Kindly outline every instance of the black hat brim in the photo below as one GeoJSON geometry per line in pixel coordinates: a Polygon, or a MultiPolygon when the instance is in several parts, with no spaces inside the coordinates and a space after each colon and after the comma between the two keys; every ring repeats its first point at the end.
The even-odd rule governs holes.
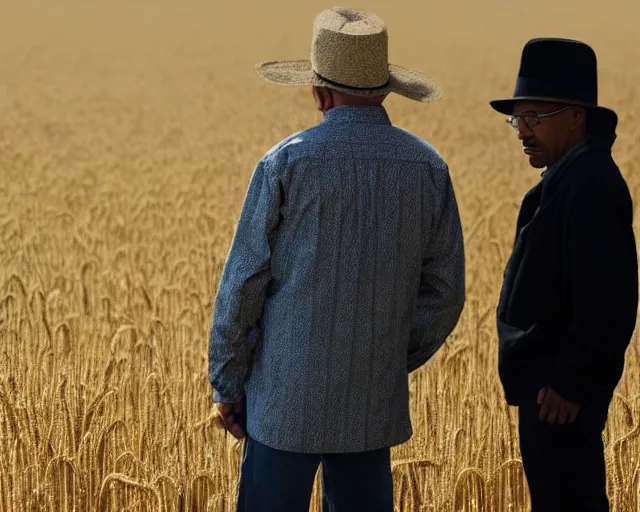
{"type": "Polygon", "coordinates": [[[592,111],[598,111],[603,114],[618,116],[613,110],[603,107],[591,104],[563,98],[535,96],[520,96],[507,99],[495,100],[490,102],[491,107],[500,113],[507,115],[512,115],[514,106],[517,102],[530,101],[536,101],[569,105],[581,106],[592,111]]]}
{"type": "Polygon", "coordinates": [[[564,98],[557,98],[537,96],[519,96],[513,98],[490,101],[491,107],[498,112],[507,115],[512,115],[514,106],[517,102],[528,101],[536,101],[569,105],[582,106],[597,117],[597,121],[605,125],[615,127],[618,122],[618,117],[615,111],[608,108],[581,102],[564,98]]]}

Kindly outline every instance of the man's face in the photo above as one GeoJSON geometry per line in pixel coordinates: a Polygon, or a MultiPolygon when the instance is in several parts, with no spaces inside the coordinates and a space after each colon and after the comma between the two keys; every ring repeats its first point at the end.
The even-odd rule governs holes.
{"type": "Polygon", "coordinates": [[[562,104],[542,102],[517,102],[514,108],[512,116],[520,116],[518,127],[518,137],[522,142],[525,154],[528,156],[530,165],[535,168],[547,167],[558,161],[571,147],[575,142],[577,132],[585,118],[584,111],[576,107],[545,117],[541,117],[536,123],[535,116],[556,111],[568,106],[562,104]]]}

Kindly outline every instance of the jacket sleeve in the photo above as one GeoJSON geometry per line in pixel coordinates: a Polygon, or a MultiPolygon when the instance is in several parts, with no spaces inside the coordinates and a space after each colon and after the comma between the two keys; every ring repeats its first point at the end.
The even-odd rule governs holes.
{"type": "Polygon", "coordinates": [[[213,399],[218,402],[240,402],[244,395],[244,382],[249,369],[250,353],[249,335],[258,327],[263,311],[266,289],[271,277],[270,264],[273,239],[280,216],[281,189],[262,160],[255,169],[250,182],[236,230],[221,277],[215,302],[213,324],[210,332],[209,355],[209,380],[213,388],[213,399]]]}
{"type": "Polygon", "coordinates": [[[411,323],[411,332],[408,350],[408,371],[412,372],[427,362],[443,344],[458,322],[465,302],[465,267],[463,234],[453,186],[447,169],[443,174],[444,184],[439,215],[427,252],[423,258],[417,297],[411,323]]]}
{"type": "Polygon", "coordinates": [[[630,195],[614,192],[610,186],[589,185],[580,187],[571,195],[566,233],[569,249],[568,262],[571,290],[571,319],[566,340],[554,363],[549,382],[550,387],[564,398],[579,404],[588,403],[591,398],[604,392],[612,393],[613,389],[602,389],[603,385],[611,387],[609,375],[612,367],[623,366],[625,352],[630,342],[637,316],[638,298],[638,272],[635,239],[632,224],[632,208],[630,195]]]}

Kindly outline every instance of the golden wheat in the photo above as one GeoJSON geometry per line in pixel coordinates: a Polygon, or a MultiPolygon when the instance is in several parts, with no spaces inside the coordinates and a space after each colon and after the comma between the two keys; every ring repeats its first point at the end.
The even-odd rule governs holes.
{"type": "MultiPolygon", "coordinates": [[[[208,337],[215,294],[253,166],[267,149],[286,136],[320,121],[308,90],[280,88],[259,81],[252,66],[265,58],[307,58],[312,19],[324,7],[306,2],[279,1],[118,3],[63,0],[55,5],[33,0],[4,5],[0,25],[0,376],[0,511],[233,511],[243,445],[226,436],[214,411],[207,375],[208,337]]],[[[600,100],[618,111],[620,124],[614,155],[628,181],[637,209],[640,202],[640,136],[639,3],[635,0],[616,0],[602,13],[598,2],[542,0],[527,6],[502,0],[425,3],[364,0],[357,6],[377,12],[389,26],[392,62],[424,71],[441,83],[446,94],[441,102],[426,107],[393,96],[387,101],[392,121],[435,144],[449,164],[461,212],[467,256],[467,304],[457,329],[432,361],[409,378],[414,438],[393,450],[394,499],[399,512],[515,512],[531,507],[519,453],[515,411],[505,406],[497,374],[497,348],[493,317],[503,271],[513,240],[516,215],[522,196],[540,177],[527,167],[513,136],[487,101],[511,94],[521,48],[529,37],[556,35],[585,39],[597,49],[601,73],[600,100]]],[[[636,334],[628,351],[625,375],[617,390],[604,436],[609,494],[614,512],[640,512],[640,347],[636,334]]],[[[314,483],[311,511],[320,512],[320,475],[314,483]]]]}

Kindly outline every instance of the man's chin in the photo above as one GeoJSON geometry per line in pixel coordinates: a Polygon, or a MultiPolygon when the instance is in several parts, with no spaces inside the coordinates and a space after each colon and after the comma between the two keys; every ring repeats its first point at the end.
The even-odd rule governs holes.
{"type": "Polygon", "coordinates": [[[528,159],[529,161],[530,166],[534,168],[539,169],[546,167],[546,163],[542,157],[541,159],[541,155],[529,155],[528,159]]]}

